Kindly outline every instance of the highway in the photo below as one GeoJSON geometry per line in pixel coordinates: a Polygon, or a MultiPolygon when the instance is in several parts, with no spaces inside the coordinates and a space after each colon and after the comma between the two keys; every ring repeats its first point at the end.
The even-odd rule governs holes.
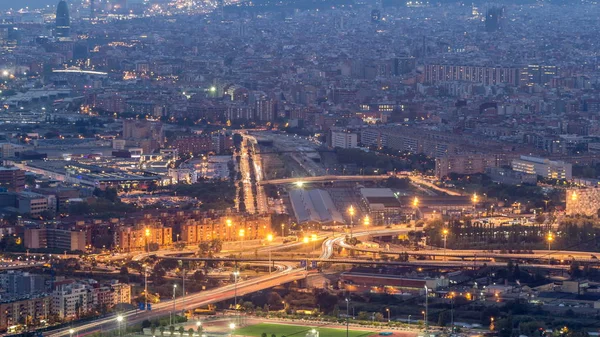
{"type": "Polygon", "coordinates": [[[297,184],[325,182],[346,181],[368,181],[385,180],[391,177],[388,175],[323,175],[321,176],[308,177],[294,178],[286,178],[280,179],[264,180],[259,183],[262,185],[268,185],[291,184],[297,184]]]}
{"type": "MultiPolygon", "coordinates": [[[[561,260],[574,260],[582,262],[595,263],[600,263],[598,259],[593,257],[593,253],[589,252],[549,250],[534,250],[533,253],[518,254],[514,254],[494,252],[488,252],[480,250],[464,250],[438,249],[406,250],[389,250],[382,248],[371,248],[352,246],[344,242],[344,237],[329,242],[332,245],[338,245],[346,249],[370,253],[387,254],[397,254],[406,253],[412,256],[428,256],[478,259],[497,259],[540,260],[548,259],[561,260]]],[[[421,259],[419,262],[423,262],[421,259]]]]}
{"type": "MultiPolygon", "coordinates": [[[[189,295],[184,298],[165,301],[153,305],[152,311],[142,311],[132,310],[120,314],[125,320],[121,323],[126,325],[138,323],[146,319],[158,318],[167,315],[171,312],[180,312],[189,308],[194,308],[229,299],[242,295],[273,287],[281,284],[305,278],[307,273],[305,269],[301,269],[295,268],[288,264],[277,265],[281,271],[244,281],[238,281],[237,284],[232,284],[222,287],[189,295]]],[[[62,329],[48,332],[43,335],[47,336],[60,337],[69,336],[69,329],[73,329],[80,334],[100,330],[107,331],[117,329],[118,323],[115,314],[89,323],[85,323],[62,329]]]]}

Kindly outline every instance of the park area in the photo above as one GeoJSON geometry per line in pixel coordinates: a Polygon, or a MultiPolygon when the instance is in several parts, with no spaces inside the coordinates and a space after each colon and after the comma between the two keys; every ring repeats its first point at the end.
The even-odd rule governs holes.
{"type": "MultiPolygon", "coordinates": [[[[319,332],[319,337],[346,337],[346,329],[341,329],[318,327],[299,325],[276,324],[264,323],[258,323],[260,324],[251,325],[235,330],[233,334],[239,336],[262,337],[264,332],[269,337],[273,334],[279,337],[304,337],[308,332],[314,328],[319,332]]],[[[368,331],[349,330],[348,337],[364,337],[377,334],[376,332],[368,331]]]]}

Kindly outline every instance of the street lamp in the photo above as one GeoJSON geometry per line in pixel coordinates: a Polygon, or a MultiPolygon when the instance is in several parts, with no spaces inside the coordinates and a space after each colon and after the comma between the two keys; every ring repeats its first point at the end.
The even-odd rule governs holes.
{"type": "Polygon", "coordinates": [[[237,279],[239,275],[239,271],[235,270],[233,273],[234,277],[234,310],[237,310],[237,279]]]}
{"type": "Polygon", "coordinates": [[[391,321],[390,316],[390,310],[391,309],[387,308],[385,309],[388,315],[388,323],[391,321]]]}
{"type": "MultiPolygon", "coordinates": [[[[269,273],[271,273],[272,272],[271,267],[272,262],[271,255],[271,251],[270,247],[268,247],[269,257],[269,273]]],[[[267,237],[267,241],[269,245],[273,240],[273,234],[268,234],[267,237]]]]}
{"type": "Polygon", "coordinates": [[[231,332],[230,331],[230,335],[233,334],[233,330],[234,331],[236,327],[235,323],[229,323],[229,328],[231,332]]]}
{"type": "Polygon", "coordinates": [[[414,210],[414,216],[415,220],[417,220],[418,212],[419,201],[418,197],[415,196],[412,203],[414,210]]]}
{"type": "Polygon", "coordinates": [[[282,235],[281,233],[282,239],[285,235],[284,234],[285,225],[283,222],[281,225],[281,231],[282,235]]]}
{"type": "Polygon", "coordinates": [[[548,246],[548,250],[551,250],[551,245],[554,239],[554,237],[552,233],[553,232],[549,232],[547,236],[548,246]]]}
{"type": "Polygon", "coordinates": [[[69,333],[71,337],[72,337],[73,333],[75,332],[74,329],[69,329],[69,333]]]}
{"type": "Polygon", "coordinates": [[[241,239],[240,244],[240,257],[242,256],[243,252],[243,245],[245,233],[245,231],[244,229],[240,229],[238,234],[241,239]]]}
{"type": "Polygon", "coordinates": [[[314,251],[316,248],[315,247],[317,239],[317,235],[316,234],[312,234],[311,236],[311,240],[313,243],[312,251],[314,251]]]}
{"type": "Polygon", "coordinates": [[[364,218],[363,223],[365,227],[369,226],[370,224],[370,219],[368,215],[367,214],[364,218]]]}
{"type": "Polygon", "coordinates": [[[424,286],[425,292],[425,310],[424,314],[425,324],[425,330],[427,333],[429,325],[428,324],[428,289],[427,285],[424,286]]]}
{"type": "Polygon", "coordinates": [[[408,326],[410,326],[411,322],[411,316],[413,316],[409,314],[408,317],[408,326]]]}
{"type": "Polygon", "coordinates": [[[231,229],[232,223],[231,219],[227,219],[226,221],[227,227],[227,235],[228,239],[231,239],[231,229]]]}
{"type": "Polygon", "coordinates": [[[119,336],[123,335],[122,334],[121,327],[122,321],[123,323],[124,317],[122,315],[118,315],[116,319],[117,319],[118,325],[119,336]]]}
{"type": "Polygon", "coordinates": [[[425,323],[426,318],[426,314],[425,311],[421,311],[421,313],[423,316],[423,320],[425,323]]]}
{"type": "Polygon", "coordinates": [[[349,210],[348,208],[348,212],[350,215],[350,239],[354,238],[353,237],[353,217],[355,213],[355,211],[353,205],[350,205],[349,210]]]}
{"type": "Polygon", "coordinates": [[[172,316],[175,311],[176,292],[177,284],[174,284],[173,287],[173,293],[172,298],[173,304],[172,311],[170,313],[170,325],[174,324],[173,323],[173,318],[172,316]]]}
{"type": "Polygon", "coordinates": [[[454,331],[454,302],[455,294],[454,292],[450,292],[451,306],[451,333],[455,332],[454,331]]]}
{"type": "Polygon", "coordinates": [[[442,232],[444,239],[444,260],[447,260],[446,251],[447,237],[449,232],[448,229],[444,228],[442,232]]]}

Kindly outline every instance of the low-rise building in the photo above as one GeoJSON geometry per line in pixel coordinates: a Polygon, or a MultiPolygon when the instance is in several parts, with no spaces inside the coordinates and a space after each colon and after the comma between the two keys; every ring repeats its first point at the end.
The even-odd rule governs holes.
{"type": "Polygon", "coordinates": [[[523,172],[529,174],[534,174],[545,178],[567,180],[572,180],[572,164],[561,161],[556,161],[544,158],[528,156],[522,156],[518,159],[514,159],[512,162],[512,169],[519,172],[523,172]]]}

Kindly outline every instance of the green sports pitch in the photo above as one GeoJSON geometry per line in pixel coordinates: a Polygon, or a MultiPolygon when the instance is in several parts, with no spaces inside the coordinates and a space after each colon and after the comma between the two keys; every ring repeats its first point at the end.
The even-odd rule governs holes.
{"type": "MultiPolygon", "coordinates": [[[[274,334],[278,337],[304,337],[313,328],[319,332],[319,337],[346,337],[346,330],[344,329],[323,328],[316,326],[304,326],[296,325],[278,324],[261,323],[253,325],[237,329],[233,332],[234,335],[243,336],[261,337],[264,332],[269,337],[274,334]]],[[[348,337],[364,337],[377,334],[376,332],[368,331],[349,330],[348,337]]]]}

